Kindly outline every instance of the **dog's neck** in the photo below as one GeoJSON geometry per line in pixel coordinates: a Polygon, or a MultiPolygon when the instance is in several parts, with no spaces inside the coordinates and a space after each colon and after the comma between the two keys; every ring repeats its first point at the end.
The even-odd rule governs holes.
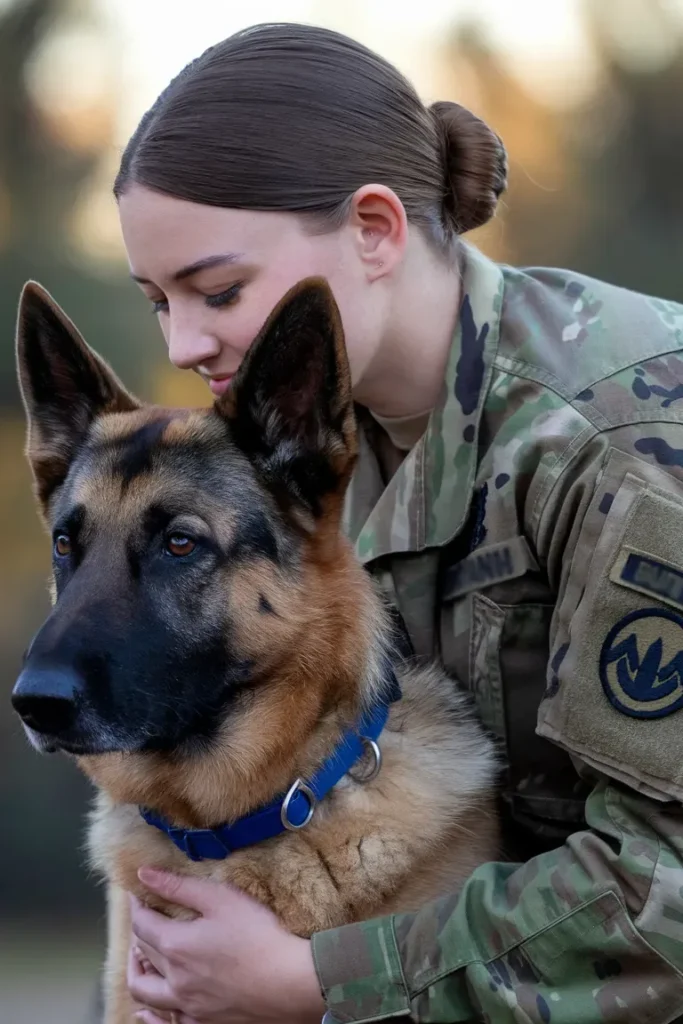
{"type": "Polygon", "coordinates": [[[388,718],[390,705],[401,698],[401,691],[391,660],[387,658],[383,676],[384,686],[372,705],[363,713],[353,727],[345,731],[334,749],[312,773],[295,779],[288,789],[269,803],[235,821],[202,828],[183,828],[149,808],[140,808],[141,815],[147,824],[160,830],[191,860],[222,860],[237,850],[276,836],[287,830],[297,830],[306,826],[312,818],[318,805],[345,775],[352,773],[355,781],[364,782],[374,777],[381,767],[381,753],[377,742],[388,718]],[[369,765],[364,764],[369,755],[371,760],[369,765]]]}

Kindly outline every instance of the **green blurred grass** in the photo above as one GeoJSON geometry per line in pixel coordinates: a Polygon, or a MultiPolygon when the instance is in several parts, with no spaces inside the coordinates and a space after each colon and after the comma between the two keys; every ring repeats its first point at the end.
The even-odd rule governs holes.
{"type": "Polygon", "coordinates": [[[104,933],[88,929],[78,929],[65,923],[63,929],[53,925],[34,930],[19,922],[14,929],[2,921],[0,925],[0,1022],[6,1024],[98,1024],[95,1002],[104,950],[104,933]]]}

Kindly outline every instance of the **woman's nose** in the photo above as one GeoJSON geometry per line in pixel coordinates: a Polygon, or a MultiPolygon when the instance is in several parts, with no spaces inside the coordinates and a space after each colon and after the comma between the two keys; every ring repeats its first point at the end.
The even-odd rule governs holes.
{"type": "Polygon", "coordinates": [[[214,337],[197,330],[192,330],[190,325],[171,325],[168,340],[168,349],[170,361],[177,367],[181,369],[192,369],[210,361],[220,354],[221,348],[219,341],[214,337]]]}

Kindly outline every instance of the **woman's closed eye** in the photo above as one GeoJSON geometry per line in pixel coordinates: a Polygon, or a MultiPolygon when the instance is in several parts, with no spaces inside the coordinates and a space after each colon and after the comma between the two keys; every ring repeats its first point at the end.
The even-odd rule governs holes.
{"type": "MultiPolygon", "coordinates": [[[[204,304],[213,309],[220,308],[233,304],[237,299],[242,288],[242,283],[240,282],[232,285],[228,288],[218,293],[204,296],[204,304]]],[[[165,297],[161,299],[152,300],[152,310],[153,314],[158,314],[162,312],[168,312],[168,301],[165,297]]]]}
{"type": "Polygon", "coordinates": [[[211,308],[219,308],[231,304],[235,302],[242,288],[242,283],[238,282],[221,292],[211,295],[205,296],[205,304],[211,308]]]}

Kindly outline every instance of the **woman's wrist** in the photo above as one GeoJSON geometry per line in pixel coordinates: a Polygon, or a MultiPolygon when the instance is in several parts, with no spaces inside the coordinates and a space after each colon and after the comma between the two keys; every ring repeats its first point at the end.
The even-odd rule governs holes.
{"type": "Polygon", "coordinates": [[[290,952],[283,966],[285,973],[283,980],[282,1020],[286,1016],[300,1024],[320,1024],[327,1009],[322,995],[318,978],[314,963],[310,940],[292,937],[290,952]]]}

